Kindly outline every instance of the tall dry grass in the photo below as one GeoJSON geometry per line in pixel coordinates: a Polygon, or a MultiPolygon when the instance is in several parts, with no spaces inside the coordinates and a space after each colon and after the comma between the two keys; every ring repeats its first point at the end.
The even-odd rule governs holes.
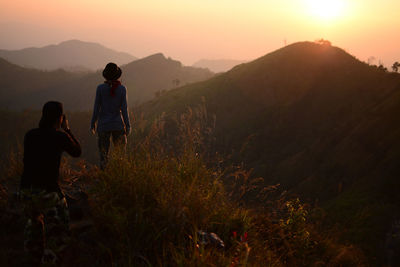
{"type": "Polygon", "coordinates": [[[309,219],[308,208],[297,199],[291,200],[283,196],[272,199],[269,193],[276,190],[277,186],[263,187],[262,178],[253,179],[250,171],[218,163],[222,160],[212,151],[214,118],[207,115],[204,106],[190,109],[182,115],[168,116],[164,114],[151,123],[138,119],[128,152],[115,150],[105,171],[97,171],[93,176],[95,183],[91,196],[94,220],[98,234],[98,241],[105,257],[104,261],[120,266],[323,266],[333,261],[341,248],[325,236],[316,234],[309,219]],[[200,243],[198,230],[216,233],[225,243],[225,248],[221,249],[200,243]],[[251,202],[251,210],[247,204],[249,198],[258,198],[258,206],[251,202]]]}
{"type": "MultiPolygon", "coordinates": [[[[114,149],[107,167],[104,171],[89,166],[84,161],[80,163],[80,170],[73,170],[65,160],[61,168],[61,177],[80,181],[88,190],[91,212],[90,217],[95,227],[85,233],[73,237],[71,244],[71,254],[66,259],[67,265],[84,266],[350,266],[361,266],[366,262],[358,249],[347,249],[330,237],[318,231],[310,220],[310,208],[296,199],[290,199],[285,195],[276,195],[278,185],[265,187],[263,178],[253,178],[251,171],[242,166],[230,166],[225,158],[217,154],[213,146],[215,142],[213,131],[216,117],[209,116],[203,105],[192,109],[181,115],[168,116],[164,114],[150,123],[141,116],[136,120],[127,150],[114,149]],[[225,243],[225,249],[202,243],[198,230],[216,233],[225,243]]],[[[22,171],[21,152],[10,155],[5,178],[16,184],[22,171]]],[[[6,262],[11,256],[6,252],[1,255],[2,262],[6,262]]],[[[1,192],[8,191],[1,187],[1,192]]]]}

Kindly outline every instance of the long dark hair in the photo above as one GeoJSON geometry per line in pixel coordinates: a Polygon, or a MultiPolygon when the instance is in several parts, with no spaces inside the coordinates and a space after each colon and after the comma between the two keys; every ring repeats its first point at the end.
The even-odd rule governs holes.
{"type": "Polygon", "coordinates": [[[49,128],[54,127],[54,125],[59,119],[63,114],[63,107],[62,103],[55,101],[50,101],[44,104],[42,111],[42,116],[39,123],[39,128],[49,128]]]}

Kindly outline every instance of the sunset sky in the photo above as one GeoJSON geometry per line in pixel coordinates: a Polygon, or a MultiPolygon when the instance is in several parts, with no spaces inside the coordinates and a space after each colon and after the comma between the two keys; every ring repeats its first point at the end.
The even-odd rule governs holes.
{"type": "Polygon", "coordinates": [[[190,65],[201,58],[214,59],[222,58],[235,59],[253,59],[284,46],[284,39],[289,44],[294,42],[307,40],[312,41],[323,38],[331,41],[333,45],[343,48],[365,62],[371,56],[376,57],[376,65],[380,60],[390,67],[394,61],[400,61],[400,0],[394,0],[257,0],[106,0],[0,0],[0,49],[19,49],[34,46],[39,47],[72,39],[95,42],[120,51],[128,52],[137,57],[142,57],[159,52],[190,65]]]}

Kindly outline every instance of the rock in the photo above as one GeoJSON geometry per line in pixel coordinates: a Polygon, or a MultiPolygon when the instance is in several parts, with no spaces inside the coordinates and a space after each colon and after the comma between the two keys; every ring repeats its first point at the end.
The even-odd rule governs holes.
{"type": "Polygon", "coordinates": [[[197,232],[198,236],[198,243],[201,245],[207,246],[210,245],[219,248],[225,248],[225,245],[223,241],[217,234],[213,233],[208,233],[204,231],[200,230],[197,232]]]}

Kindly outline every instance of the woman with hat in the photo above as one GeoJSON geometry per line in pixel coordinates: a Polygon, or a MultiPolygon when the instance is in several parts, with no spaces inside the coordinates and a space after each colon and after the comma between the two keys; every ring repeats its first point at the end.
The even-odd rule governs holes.
{"type": "Polygon", "coordinates": [[[125,146],[127,142],[126,137],[130,132],[130,123],[127,104],[127,91],[126,87],[122,85],[119,79],[122,73],[121,69],[114,63],[108,63],[103,71],[103,77],[106,79],[104,83],[100,84],[97,88],[91,125],[91,130],[93,134],[97,131],[98,135],[98,144],[100,155],[100,165],[101,169],[105,168],[107,161],[111,137],[114,145],[125,146]]]}

